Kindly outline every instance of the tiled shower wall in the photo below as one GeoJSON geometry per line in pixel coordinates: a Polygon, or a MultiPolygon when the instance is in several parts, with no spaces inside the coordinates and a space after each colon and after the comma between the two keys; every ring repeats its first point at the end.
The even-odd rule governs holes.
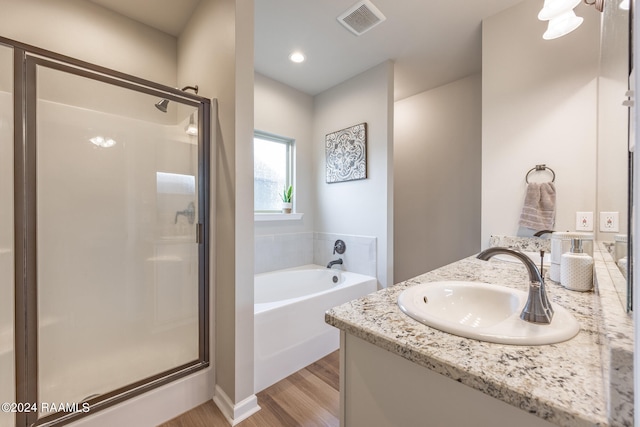
{"type": "Polygon", "coordinates": [[[310,264],[325,266],[329,261],[342,258],[344,270],[376,277],[376,238],[374,237],[312,232],[257,236],[255,238],[255,274],[310,264]],[[334,242],[339,239],[343,240],[347,246],[344,255],[333,254],[334,242]]]}

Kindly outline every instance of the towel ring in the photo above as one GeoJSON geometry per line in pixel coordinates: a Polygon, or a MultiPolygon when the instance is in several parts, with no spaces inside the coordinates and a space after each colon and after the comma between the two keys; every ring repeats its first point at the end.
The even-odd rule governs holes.
{"type": "Polygon", "coordinates": [[[552,181],[550,182],[555,182],[555,176],[556,178],[555,172],[544,164],[539,164],[541,165],[537,165],[533,168],[528,171],[525,177],[525,180],[527,184],[529,183],[528,178],[528,177],[532,172],[536,171],[540,171],[549,170],[552,174],[552,181]]]}

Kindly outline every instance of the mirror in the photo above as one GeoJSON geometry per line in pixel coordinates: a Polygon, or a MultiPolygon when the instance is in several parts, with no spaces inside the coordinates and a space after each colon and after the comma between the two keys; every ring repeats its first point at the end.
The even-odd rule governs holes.
{"type": "MultiPolygon", "coordinates": [[[[607,1],[603,13],[601,36],[600,71],[598,93],[598,191],[597,208],[599,212],[617,211],[623,200],[629,201],[628,196],[631,192],[628,183],[631,158],[628,144],[629,110],[623,103],[628,86],[630,64],[629,35],[629,10],[621,6],[625,2],[607,1]]],[[[612,255],[623,275],[627,278],[626,287],[622,286],[622,282],[614,280],[614,284],[620,287],[616,290],[627,310],[631,310],[631,264],[627,261],[628,241],[626,230],[630,229],[628,222],[628,208],[624,211],[620,208],[620,233],[602,233],[598,236],[599,240],[610,242],[609,246],[612,255]]]]}
{"type": "MultiPolygon", "coordinates": [[[[492,234],[515,235],[522,204],[524,180],[527,170],[544,162],[558,174],[557,183],[562,192],[558,206],[557,230],[575,230],[576,211],[593,211],[595,239],[614,243],[614,235],[626,234],[628,213],[627,170],[627,136],[628,110],[621,105],[627,85],[629,38],[628,11],[619,9],[620,0],[606,0],[604,15],[582,1],[576,12],[585,18],[585,23],[573,33],[557,40],[547,41],[541,38],[547,24],[536,19],[543,2],[522,1],[498,13],[486,19],[482,26],[484,33],[487,20],[494,20],[494,26],[501,25],[490,53],[482,46],[483,61],[495,63],[495,81],[503,86],[517,79],[527,79],[528,86],[519,83],[493,92],[495,108],[485,115],[486,91],[482,88],[483,143],[482,150],[482,187],[482,211],[473,217],[482,217],[480,244],[487,245],[492,234]],[[618,212],[619,232],[599,233],[599,212],[618,212]],[[484,144],[485,134],[484,117],[501,118],[486,139],[505,144],[486,150],[484,144]],[[570,118],[570,124],[562,123],[561,113],[578,105],[581,109],[570,118]],[[598,84],[600,59],[605,63],[602,70],[604,84],[598,84]],[[510,57],[497,53],[508,48],[517,54],[510,57]],[[514,69],[529,67],[528,75],[519,75],[514,69]],[[516,118],[521,121],[510,120],[512,112],[526,111],[516,118]],[[553,59],[565,60],[561,65],[554,67],[553,59]],[[582,155],[585,150],[588,154],[576,161],[575,153],[582,155]],[[567,49],[589,50],[587,54],[567,49]],[[598,55],[602,38],[602,58],[598,55]],[[563,127],[561,132],[553,133],[558,126],[563,127]],[[524,139],[528,145],[517,145],[524,139]],[[488,180],[485,170],[492,174],[488,180]],[[485,206],[492,210],[488,215],[485,206]]],[[[408,250],[408,239],[418,240],[418,235],[441,238],[425,220],[410,224],[407,238],[396,230],[393,238],[404,239],[402,244],[394,244],[395,256],[407,265],[394,261],[394,275],[397,282],[460,258],[476,247],[459,249],[447,259],[433,261],[449,248],[434,250],[427,244],[413,244],[408,250]],[[422,250],[429,252],[430,257],[411,257],[407,252],[418,253],[422,250]]],[[[476,227],[467,220],[465,232],[476,245],[476,227]]],[[[256,122],[259,129],[267,114],[257,110],[256,122]]],[[[411,178],[427,186],[432,183],[413,172],[411,178]]],[[[412,116],[427,118],[422,103],[412,116]]],[[[397,117],[404,99],[396,102],[396,130],[401,126],[397,117]]],[[[415,150],[420,139],[411,135],[411,150],[415,150]]],[[[259,30],[267,26],[257,14],[256,26],[259,30]]],[[[393,161],[398,161],[398,135],[393,161]]],[[[396,208],[394,214],[396,221],[403,213],[396,208]]],[[[293,136],[280,128],[273,132],[293,136]]],[[[423,154],[417,150],[411,152],[414,158],[423,154]]],[[[435,178],[441,180],[451,179],[438,174],[435,178]]],[[[313,198],[314,187],[305,193],[313,198]]],[[[411,216],[420,208],[412,205],[411,216]]],[[[401,193],[396,190],[394,197],[398,200],[401,193]]],[[[548,174],[542,173],[540,179],[546,179],[548,174]]],[[[625,300],[627,288],[621,291],[625,300]]],[[[258,85],[264,75],[256,78],[258,85]]],[[[400,181],[396,175],[394,185],[400,181]]]]}

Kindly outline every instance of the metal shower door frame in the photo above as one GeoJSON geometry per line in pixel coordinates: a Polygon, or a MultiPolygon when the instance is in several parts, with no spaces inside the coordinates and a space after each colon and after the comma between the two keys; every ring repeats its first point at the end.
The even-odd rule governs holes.
{"type": "Polygon", "coordinates": [[[35,106],[37,101],[36,68],[42,66],[150,95],[164,98],[198,108],[198,222],[196,226],[196,241],[198,248],[198,359],[85,401],[90,405],[88,412],[57,412],[38,419],[37,411],[16,412],[16,427],[63,425],[76,420],[191,374],[209,366],[209,269],[210,227],[210,164],[211,100],[130,75],[0,37],[0,43],[14,49],[14,155],[15,281],[15,356],[16,402],[27,407],[38,408],[38,319],[37,246],[36,111],[35,106]]]}

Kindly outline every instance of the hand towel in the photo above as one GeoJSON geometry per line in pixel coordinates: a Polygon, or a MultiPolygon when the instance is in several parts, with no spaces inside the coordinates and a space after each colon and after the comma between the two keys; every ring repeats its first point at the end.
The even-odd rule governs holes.
{"type": "Polygon", "coordinates": [[[533,182],[528,184],[525,198],[520,218],[519,224],[524,227],[536,230],[553,229],[555,221],[556,192],[554,182],[540,183],[533,182]]]}

